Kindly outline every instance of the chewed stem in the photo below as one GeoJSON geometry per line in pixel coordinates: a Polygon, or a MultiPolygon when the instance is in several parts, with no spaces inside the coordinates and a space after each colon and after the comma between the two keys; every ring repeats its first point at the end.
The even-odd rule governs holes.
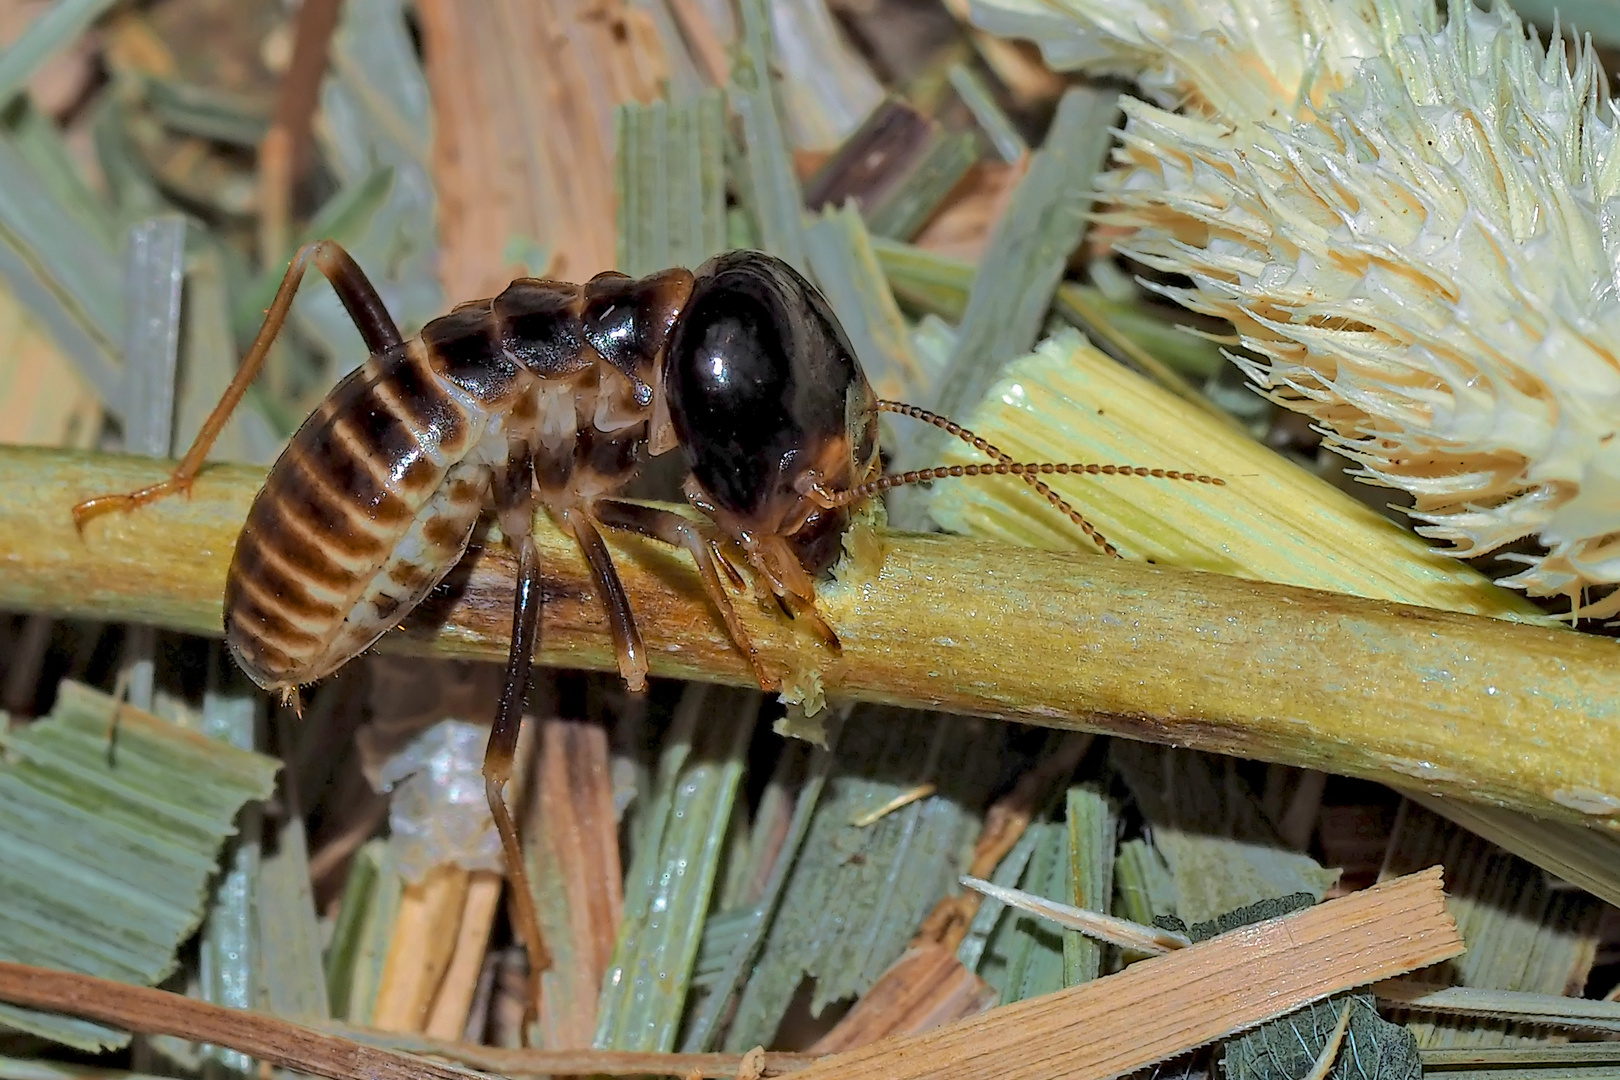
{"type": "Polygon", "coordinates": [[[1116,475],[1158,478],[1224,486],[1224,479],[1190,471],[1121,464],[1085,463],[1020,463],[991,443],[957,423],[927,409],[896,401],[878,400],[878,410],[906,416],[932,424],[995,459],[996,464],[943,466],[881,477],[841,492],[823,492],[823,499],[833,506],[842,506],[900,486],[949,477],[1012,475],[1021,477],[1068,517],[1106,554],[1119,558],[1119,552],[1086,518],[1038,477],[1042,475],[1116,475]]]}

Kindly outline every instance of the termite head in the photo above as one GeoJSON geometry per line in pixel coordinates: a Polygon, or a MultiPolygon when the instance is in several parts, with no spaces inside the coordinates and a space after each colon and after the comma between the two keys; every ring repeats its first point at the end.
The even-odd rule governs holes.
{"type": "Polygon", "coordinates": [[[696,271],[694,287],[666,354],[663,381],[670,416],[691,468],[688,496],[741,545],[781,595],[813,601],[813,578],[834,562],[850,518],[847,506],[825,507],[815,492],[846,490],[874,476],[878,467],[877,400],[832,309],[818,291],[787,263],[757,251],[735,251],[709,259],[696,271]]]}

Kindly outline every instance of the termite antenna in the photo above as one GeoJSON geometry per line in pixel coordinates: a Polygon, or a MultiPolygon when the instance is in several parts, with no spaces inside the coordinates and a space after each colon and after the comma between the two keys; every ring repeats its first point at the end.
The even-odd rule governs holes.
{"type": "Polygon", "coordinates": [[[877,403],[878,410],[902,415],[928,423],[943,430],[995,459],[994,465],[968,465],[937,467],[881,477],[841,492],[821,492],[823,499],[833,506],[845,505],[897,487],[949,477],[1000,475],[1015,475],[1020,477],[1068,517],[1106,554],[1119,558],[1119,552],[1082,514],[1040,479],[1040,475],[1067,474],[1133,476],[1177,480],[1224,486],[1224,479],[1189,471],[1120,464],[1084,463],[1019,463],[995,445],[949,418],[920,407],[900,402],[880,399],[877,403]]]}

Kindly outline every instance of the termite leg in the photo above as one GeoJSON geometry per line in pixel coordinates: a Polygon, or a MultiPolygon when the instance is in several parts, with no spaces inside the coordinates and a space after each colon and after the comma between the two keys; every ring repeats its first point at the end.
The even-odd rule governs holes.
{"type": "Polygon", "coordinates": [[[499,707],[487,746],[483,769],[488,804],[500,839],[517,915],[518,930],[529,955],[531,1017],[539,1012],[541,973],[550,966],[550,956],[541,930],[515,821],[506,801],[505,790],[512,773],[526,702],[542,603],[542,585],[538,552],[532,536],[533,494],[533,461],[525,447],[513,446],[516,451],[505,470],[497,470],[494,488],[496,506],[505,536],[519,559],[515,587],[511,643],[499,707]]]}
{"type": "Polygon", "coordinates": [[[622,677],[631,693],[645,689],[648,668],[645,648],[624,589],[608,550],[589,513],[573,510],[566,517],[586,559],[598,593],[605,606],[622,677]]]}
{"type": "Polygon", "coordinates": [[[210,449],[263,364],[288,315],[303,274],[311,261],[332,285],[370,351],[376,353],[402,344],[401,334],[369,279],[343,248],[334,241],[324,240],[305,244],[295,254],[256,337],[229,386],[204,423],[190,448],[167,480],[129,493],[94,497],[73,507],[74,525],[81,531],[89,519],[112,510],[130,510],[168,495],[188,492],[210,449]]]}
{"type": "MultiPolygon", "coordinates": [[[[609,499],[600,499],[593,504],[597,520],[607,527],[631,531],[677,548],[684,548],[691,553],[706,591],[717,608],[732,639],[746,655],[762,688],[773,689],[779,686],[779,679],[765,670],[758,652],[742,624],[721,581],[717,564],[725,565],[723,556],[714,550],[712,541],[697,524],[672,511],[609,499]]],[[[727,575],[736,581],[736,571],[727,565],[727,575]]]]}

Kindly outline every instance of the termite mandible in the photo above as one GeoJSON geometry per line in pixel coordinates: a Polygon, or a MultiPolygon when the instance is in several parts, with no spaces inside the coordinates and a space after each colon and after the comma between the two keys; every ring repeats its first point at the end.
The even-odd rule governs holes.
{"type": "Polygon", "coordinates": [[[531,531],[537,504],[579,543],[608,618],[621,674],[633,692],[646,684],[646,652],[600,527],[629,530],[688,551],[728,632],[767,689],[777,688],[735,612],[725,585],[745,586],[723,543],[732,542],[786,610],[836,649],[837,636],[815,611],[815,582],[836,560],[853,504],[891,487],[949,476],[1019,475],[1110,554],[1118,552],[1038,476],[1053,473],[1124,474],[1221,484],[1209,475],[1134,466],[1020,464],[975,434],[925,409],[876,398],[828,301],[788,263],[754,250],[717,254],[693,272],[674,268],[639,279],[608,271],[582,285],[534,278],[515,279],[498,297],[464,303],[405,341],[361,267],[332,240],[299,248],[235,378],[168,479],[132,493],[94,497],[73,508],[75,523],[189,490],[217,436],[259,370],[311,263],[331,282],[370,352],[301,426],[271,469],[239,535],[224,592],[224,636],[239,665],[260,686],[295,701],[298,686],[322,679],[365,650],[418,605],[463,556],[480,514],[491,506],[519,564],[505,684],[483,764],[486,788],[535,981],[548,960],[504,787],[510,778],[538,628],[541,571],[531,531]],[[989,455],[994,462],[881,476],[876,419],[883,410],[935,424],[989,455]],[[683,491],[709,524],[618,498],[643,459],[678,447],[690,468],[683,491]]]}

